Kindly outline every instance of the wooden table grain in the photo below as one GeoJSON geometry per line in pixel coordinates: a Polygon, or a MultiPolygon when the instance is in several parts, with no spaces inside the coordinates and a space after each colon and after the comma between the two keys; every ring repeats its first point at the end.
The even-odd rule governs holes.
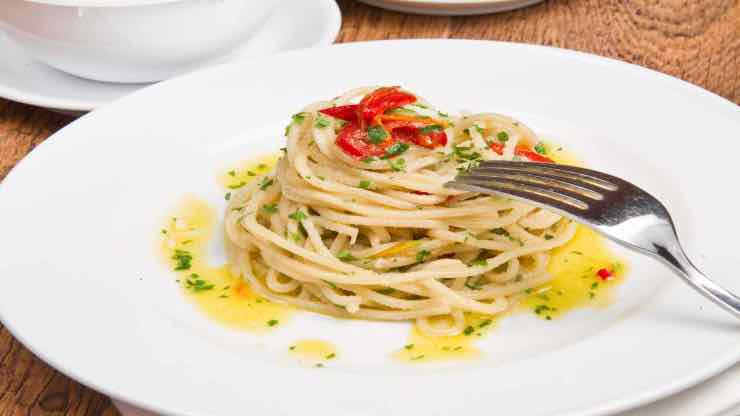
{"type": "MultiPolygon", "coordinates": [[[[740,104],[740,2],[736,0],[550,0],[531,8],[502,14],[471,17],[435,17],[408,15],[380,10],[349,0],[338,0],[345,20],[337,42],[410,38],[445,38],[490,39],[550,45],[593,53],[634,63],[684,79],[740,104]]],[[[119,415],[108,398],[62,375],[37,358],[17,341],[4,327],[0,326],[0,415],[119,415]]],[[[50,111],[0,99],[0,180],[5,177],[15,164],[37,145],[75,118],[50,111]]]]}

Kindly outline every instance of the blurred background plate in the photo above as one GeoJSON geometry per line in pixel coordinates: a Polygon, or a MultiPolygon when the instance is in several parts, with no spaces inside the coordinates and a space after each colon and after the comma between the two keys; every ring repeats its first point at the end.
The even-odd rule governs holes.
{"type": "MultiPolygon", "coordinates": [[[[15,101],[73,114],[90,111],[151,84],[119,84],[102,82],[80,78],[54,69],[35,60],[0,31],[0,97],[15,101]]],[[[341,26],[341,15],[335,0],[302,1],[285,1],[258,33],[226,60],[236,60],[268,55],[284,51],[328,45],[333,43],[341,26]]]]}
{"type": "Polygon", "coordinates": [[[541,2],[544,0],[359,0],[365,3],[375,6],[402,12],[419,14],[440,15],[473,15],[493,13],[508,11],[533,5],[541,2]]]}

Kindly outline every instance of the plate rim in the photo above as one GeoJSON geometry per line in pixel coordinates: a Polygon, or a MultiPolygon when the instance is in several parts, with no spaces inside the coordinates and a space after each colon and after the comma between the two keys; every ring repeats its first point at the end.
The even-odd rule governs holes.
{"type": "MultiPolygon", "coordinates": [[[[547,52],[570,56],[600,64],[608,64],[619,69],[647,75],[672,83],[677,82],[693,94],[700,94],[709,99],[716,101],[718,105],[730,104],[740,116],[740,109],[732,101],[689,82],[655,70],[615,59],[578,51],[570,50],[549,46],[497,41],[453,39],[411,39],[409,40],[391,40],[356,42],[326,46],[318,49],[361,48],[366,45],[408,43],[466,43],[543,50],[547,52]]],[[[740,343],[736,350],[728,352],[700,370],[680,378],[669,384],[630,398],[616,399],[595,406],[570,411],[563,414],[572,415],[603,415],[632,409],[671,395],[698,384],[720,373],[740,361],[740,343]]],[[[12,323],[8,323],[4,316],[0,314],[0,320],[12,335],[34,354],[65,375],[86,385],[114,399],[126,402],[148,410],[159,412],[172,411],[157,404],[151,404],[128,398],[125,393],[121,394],[107,387],[101,387],[83,375],[77,373],[67,366],[49,359],[47,354],[32,345],[12,323]]],[[[164,81],[160,84],[179,82],[190,77],[199,77],[211,71],[217,72],[223,67],[243,65],[243,61],[231,62],[206,68],[164,81]]],[[[293,50],[265,57],[258,57],[253,60],[270,60],[277,56],[306,53],[302,50],[293,50]]],[[[116,101],[134,99],[141,91],[159,87],[152,85],[136,91],[116,101]]],[[[24,164],[22,159],[9,173],[5,179],[14,176],[19,167],[24,164]]],[[[36,148],[44,149],[57,140],[47,140],[36,148]]],[[[0,185],[0,201],[5,193],[0,185]]],[[[199,414],[191,412],[182,412],[182,414],[199,414]]],[[[35,148],[29,155],[38,152],[35,148]]],[[[51,139],[59,133],[55,133],[51,139]]]]}

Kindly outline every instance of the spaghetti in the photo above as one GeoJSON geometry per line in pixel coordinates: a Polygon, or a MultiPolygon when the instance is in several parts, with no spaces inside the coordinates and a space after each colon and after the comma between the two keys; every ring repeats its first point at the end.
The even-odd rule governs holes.
{"type": "Polygon", "coordinates": [[[463,332],[466,312],[494,315],[507,311],[527,291],[552,279],[546,271],[551,250],[568,242],[575,234],[576,224],[554,213],[505,198],[444,188],[445,183],[484,160],[517,159],[549,163],[534,132],[521,123],[500,114],[466,114],[453,118],[432,108],[426,101],[397,87],[355,89],[331,101],[312,104],[294,117],[287,130],[286,152],[272,171],[245,185],[231,196],[225,215],[228,260],[235,274],[244,277],[256,293],[273,301],[339,317],[379,320],[416,320],[419,330],[430,335],[455,335],[463,332]]]}

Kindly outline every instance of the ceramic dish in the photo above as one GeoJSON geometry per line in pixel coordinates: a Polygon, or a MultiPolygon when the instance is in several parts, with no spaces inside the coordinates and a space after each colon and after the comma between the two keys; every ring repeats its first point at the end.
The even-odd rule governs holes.
{"type": "Polygon", "coordinates": [[[435,15],[476,15],[503,12],[526,7],[542,2],[542,0],[359,0],[368,4],[383,8],[408,13],[435,15]]]}
{"type": "MultiPolygon", "coordinates": [[[[586,54],[538,46],[489,42],[436,40],[358,43],[301,51],[210,69],[144,89],[76,121],[42,144],[12,170],[0,188],[1,270],[0,317],[9,330],[38,356],[70,376],[115,398],[167,415],[218,416],[246,412],[267,416],[299,413],[331,415],[490,415],[492,411],[521,415],[603,415],[641,405],[701,382],[737,362],[740,357],[740,323],[680,283],[667,269],[649,259],[618,251],[629,263],[630,273],[608,308],[579,310],[551,322],[527,314],[507,316],[478,345],[483,355],[477,360],[414,365],[395,361],[389,355],[406,344],[410,325],[339,320],[300,311],[266,335],[223,328],[202,315],[184,296],[158,249],[163,223],[183,196],[195,195],[219,210],[226,204],[218,179],[233,164],[279,150],[284,144],[283,132],[289,118],[304,105],[359,85],[402,85],[444,108],[498,111],[525,121],[537,131],[566,147],[592,166],[638,183],[669,205],[691,256],[718,282],[737,291],[736,224],[729,220],[739,202],[736,192],[719,192],[714,177],[726,177],[740,146],[728,133],[740,130],[740,111],[734,104],[685,82],[639,67],[586,54]],[[322,338],[335,344],[339,356],[322,368],[301,366],[289,357],[289,345],[301,338],[322,338]],[[692,143],[699,137],[711,137],[723,151],[701,159],[692,143]],[[417,65],[444,50],[445,59],[421,71],[417,65]],[[483,64],[459,68],[471,56],[481,57],[483,64]]],[[[223,261],[222,239],[215,235],[210,252],[214,264],[223,261]]]]}
{"type": "MultiPolygon", "coordinates": [[[[124,84],[106,83],[83,79],[55,70],[37,61],[0,32],[0,55],[4,57],[0,62],[0,96],[11,100],[67,112],[83,112],[92,110],[146,86],[148,84],[124,84]]],[[[237,50],[230,58],[234,60],[271,54],[282,51],[328,45],[334,42],[341,26],[341,17],[339,9],[333,0],[315,0],[281,5],[257,34],[237,50]]]]}
{"type": "Polygon", "coordinates": [[[28,0],[5,0],[0,18],[1,29],[30,55],[52,67],[83,78],[101,81],[131,83],[154,82],[193,70],[226,57],[260,28],[278,4],[279,0],[244,1],[240,0],[181,0],[177,1],[143,0],[114,3],[71,0],[58,0],[51,2],[28,0]]]}

